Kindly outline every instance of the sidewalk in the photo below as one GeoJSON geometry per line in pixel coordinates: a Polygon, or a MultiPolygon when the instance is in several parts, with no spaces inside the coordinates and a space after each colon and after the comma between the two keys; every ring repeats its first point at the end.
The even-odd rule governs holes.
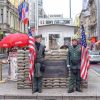
{"type": "Polygon", "coordinates": [[[17,89],[16,84],[16,82],[9,82],[9,81],[5,83],[1,84],[0,85],[0,100],[5,100],[5,99],[9,100],[7,99],[12,100],[12,99],[21,100],[25,100],[23,99],[28,100],[100,100],[100,75],[93,70],[91,68],[89,71],[89,76],[88,89],[83,89],[83,92],[81,93],[75,91],[74,93],[70,93],[70,94],[67,93],[67,89],[43,89],[43,92],[41,93],[37,93],[33,94],[31,93],[31,89],[17,89]]]}

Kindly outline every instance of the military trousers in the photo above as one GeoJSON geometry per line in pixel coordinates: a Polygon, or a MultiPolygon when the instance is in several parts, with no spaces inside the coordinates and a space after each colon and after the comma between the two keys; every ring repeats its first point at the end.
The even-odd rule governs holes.
{"type": "Polygon", "coordinates": [[[33,80],[33,90],[34,92],[38,92],[42,91],[42,77],[34,77],[33,80]]]}
{"type": "Polygon", "coordinates": [[[80,69],[71,69],[70,71],[70,75],[69,86],[69,90],[74,90],[74,88],[79,89],[80,89],[81,80],[80,75],[80,69]]]}

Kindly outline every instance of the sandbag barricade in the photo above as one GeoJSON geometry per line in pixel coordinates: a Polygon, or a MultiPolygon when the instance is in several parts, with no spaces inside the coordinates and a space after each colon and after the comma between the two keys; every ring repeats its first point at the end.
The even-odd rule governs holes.
{"type": "Polygon", "coordinates": [[[18,77],[17,82],[17,88],[20,89],[26,89],[31,88],[31,81],[29,79],[29,50],[18,50],[17,65],[18,63],[18,72],[17,79],[18,77]]]}

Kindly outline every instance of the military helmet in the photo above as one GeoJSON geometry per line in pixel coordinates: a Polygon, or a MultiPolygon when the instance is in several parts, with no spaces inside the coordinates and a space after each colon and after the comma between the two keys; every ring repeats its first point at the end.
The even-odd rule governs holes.
{"type": "Polygon", "coordinates": [[[73,42],[73,40],[77,40],[78,42],[78,38],[77,34],[74,34],[71,39],[73,42]]]}
{"type": "Polygon", "coordinates": [[[37,38],[42,38],[42,34],[35,34],[34,37],[37,38]]]}

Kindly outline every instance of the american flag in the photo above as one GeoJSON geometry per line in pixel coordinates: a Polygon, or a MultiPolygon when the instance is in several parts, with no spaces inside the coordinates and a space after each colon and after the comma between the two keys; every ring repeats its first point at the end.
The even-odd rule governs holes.
{"type": "Polygon", "coordinates": [[[81,77],[82,79],[86,80],[88,75],[88,70],[90,66],[89,60],[88,47],[87,49],[86,37],[83,25],[82,28],[82,34],[81,32],[82,37],[81,44],[82,46],[81,51],[82,49],[81,62],[81,67],[80,71],[81,77]]]}
{"type": "Polygon", "coordinates": [[[29,10],[28,3],[24,0],[23,4],[22,13],[22,19],[24,22],[24,24],[28,24],[29,12],[29,10]]]}
{"type": "Polygon", "coordinates": [[[29,38],[29,52],[30,50],[29,58],[30,62],[29,73],[29,79],[32,80],[32,76],[34,75],[34,62],[36,54],[35,49],[35,43],[34,45],[35,41],[35,40],[32,35],[32,32],[29,28],[29,34],[28,32],[29,38]]]}
{"type": "Polygon", "coordinates": [[[22,13],[23,3],[21,3],[18,7],[18,8],[19,20],[22,20],[22,13]]]}
{"type": "Polygon", "coordinates": [[[21,21],[22,19],[25,25],[28,24],[29,16],[29,7],[28,3],[24,0],[18,7],[19,18],[21,21]]]}

